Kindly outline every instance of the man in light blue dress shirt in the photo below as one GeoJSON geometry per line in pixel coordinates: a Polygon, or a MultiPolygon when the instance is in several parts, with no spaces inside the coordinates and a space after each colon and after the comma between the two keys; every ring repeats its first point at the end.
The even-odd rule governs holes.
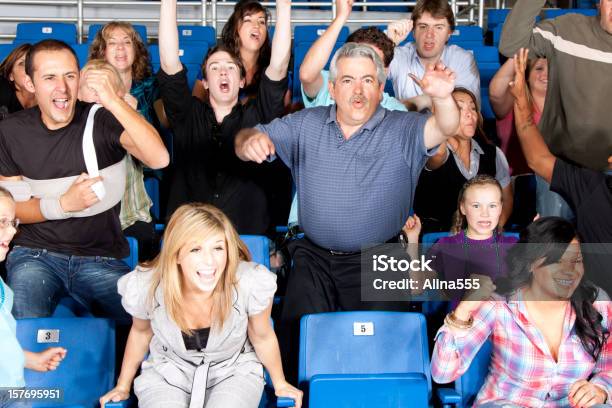
{"type": "Polygon", "coordinates": [[[423,94],[422,88],[413,80],[412,76],[419,78],[423,76],[426,66],[441,62],[456,74],[456,86],[466,88],[476,95],[480,104],[480,75],[472,52],[455,45],[447,45],[448,41],[455,28],[455,22],[453,12],[447,0],[419,0],[412,13],[411,20],[400,20],[389,25],[388,30],[389,37],[397,44],[403,42],[414,26],[414,41],[401,46],[396,47],[393,59],[389,67],[389,77],[392,81],[396,99],[408,100],[423,94]]]}

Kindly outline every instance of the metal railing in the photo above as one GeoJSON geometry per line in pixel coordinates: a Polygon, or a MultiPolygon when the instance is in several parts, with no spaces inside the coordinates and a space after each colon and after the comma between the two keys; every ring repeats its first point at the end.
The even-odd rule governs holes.
{"type": "MultiPolygon", "coordinates": [[[[157,25],[159,20],[158,16],[147,17],[143,16],[101,17],[96,15],[102,6],[113,11],[118,7],[142,7],[153,15],[160,5],[160,1],[96,0],[0,0],[0,8],[10,5],[19,10],[21,5],[27,7],[38,6],[61,7],[64,12],[68,8],[71,16],[46,17],[29,15],[9,16],[0,11],[0,23],[15,22],[40,22],[44,21],[73,23],[77,25],[78,42],[82,43],[85,38],[84,25],[96,23],[104,23],[118,19],[134,23],[150,23],[157,25]]],[[[198,1],[178,1],[179,10],[193,7],[191,18],[178,18],[178,24],[211,25],[219,32],[220,24],[224,22],[225,16],[231,14],[235,1],[202,0],[198,1]]],[[[416,0],[400,1],[364,1],[356,1],[353,6],[361,8],[362,12],[353,12],[354,18],[348,20],[346,24],[385,24],[398,18],[398,12],[369,11],[369,7],[393,7],[403,11],[407,7],[413,8],[416,4],[416,0]]],[[[292,24],[323,24],[330,23],[336,15],[335,1],[300,1],[292,2],[292,24]],[[315,10],[304,10],[305,7],[324,7],[329,9],[315,10]]],[[[458,24],[476,24],[483,28],[484,18],[485,0],[449,0],[458,24]]],[[[15,37],[14,33],[0,35],[0,39],[10,39],[15,37]]],[[[275,6],[275,2],[261,2],[265,6],[275,6]]],[[[498,8],[506,1],[495,0],[498,8]]],[[[156,38],[153,33],[149,38],[156,38]]]]}

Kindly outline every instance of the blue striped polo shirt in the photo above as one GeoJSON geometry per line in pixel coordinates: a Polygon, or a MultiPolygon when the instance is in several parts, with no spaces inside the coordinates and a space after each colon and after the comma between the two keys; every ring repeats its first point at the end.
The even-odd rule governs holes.
{"type": "Polygon", "coordinates": [[[365,245],[384,242],[398,234],[409,214],[419,175],[427,159],[435,150],[428,151],[424,144],[424,128],[429,115],[412,112],[389,111],[379,106],[371,118],[346,141],[336,119],[336,105],[306,109],[262,125],[257,125],[257,129],[269,135],[275,146],[277,155],[291,169],[298,193],[300,223],[307,237],[319,246],[339,251],[358,251],[365,245]]]}

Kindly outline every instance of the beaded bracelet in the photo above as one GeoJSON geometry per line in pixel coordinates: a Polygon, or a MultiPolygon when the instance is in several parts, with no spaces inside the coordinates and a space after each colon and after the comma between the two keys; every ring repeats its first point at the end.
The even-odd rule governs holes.
{"type": "Polygon", "coordinates": [[[454,314],[454,312],[450,312],[445,318],[444,320],[445,324],[458,329],[463,329],[463,330],[471,328],[473,324],[473,317],[470,317],[469,320],[465,321],[457,318],[454,314]]]}

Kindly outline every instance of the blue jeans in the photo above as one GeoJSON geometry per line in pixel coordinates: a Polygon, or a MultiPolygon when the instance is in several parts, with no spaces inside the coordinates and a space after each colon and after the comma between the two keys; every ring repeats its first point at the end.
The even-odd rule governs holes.
{"type": "Polygon", "coordinates": [[[45,249],[35,249],[17,246],[9,254],[6,261],[8,284],[14,292],[13,314],[15,318],[47,317],[52,315],[60,299],[66,295],[70,296],[97,316],[106,317],[123,320],[130,319],[121,304],[121,298],[117,291],[117,280],[130,271],[125,262],[114,258],[98,256],[72,256],[49,251],[45,249]]]}
{"type": "Polygon", "coordinates": [[[558,194],[550,190],[550,185],[542,178],[536,175],[536,183],[537,187],[536,194],[536,208],[537,212],[541,217],[556,216],[564,218],[570,221],[574,219],[575,217],[574,213],[564,199],[558,194]]]}

